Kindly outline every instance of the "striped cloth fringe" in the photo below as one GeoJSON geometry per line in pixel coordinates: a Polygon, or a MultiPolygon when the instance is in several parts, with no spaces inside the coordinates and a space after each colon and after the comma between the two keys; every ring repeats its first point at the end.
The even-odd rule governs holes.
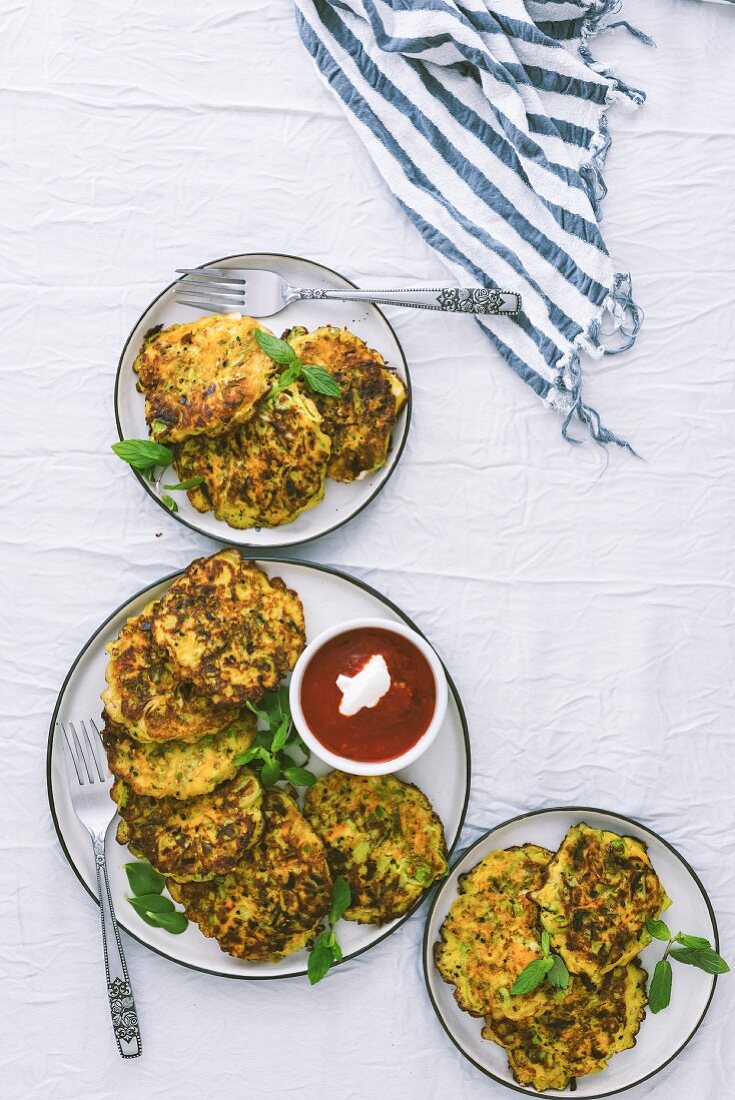
{"type": "Polygon", "coordinates": [[[600,203],[606,192],[602,169],[611,142],[605,110],[617,101],[638,107],[646,96],[594,61],[589,43],[603,27],[623,26],[649,45],[651,40],[624,21],[606,21],[621,8],[616,0],[295,0],[299,33],[322,78],[338,97],[395,197],[423,238],[439,252],[459,283],[521,292],[524,311],[516,318],[477,318],[505,362],[546,404],[563,414],[563,437],[577,444],[569,429],[573,419],[582,422],[596,441],[633,449],[604,426],[598,413],[583,402],[580,352],[596,358],[628,349],[634,341],[643,317],[632,296],[630,275],[616,273],[600,232],[600,203]],[[617,331],[614,348],[601,341],[617,331]]]}

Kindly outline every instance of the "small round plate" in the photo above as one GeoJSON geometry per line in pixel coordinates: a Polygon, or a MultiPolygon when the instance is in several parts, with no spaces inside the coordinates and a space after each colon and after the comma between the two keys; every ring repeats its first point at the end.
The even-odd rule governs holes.
{"type": "MultiPolygon", "coordinates": [[[[149,601],[160,598],[179,574],[174,573],[140,591],[105,620],[77,656],[60,691],[50,726],[47,760],[47,780],[51,810],[59,839],[72,867],[90,894],[96,899],[95,872],[90,839],[72,809],[63,756],[62,738],[56,734],[56,723],[91,717],[98,719],[101,712],[100,692],[105,688],[106,644],[115,638],[127,619],[140,612],[149,601]]],[[[134,857],[116,842],[114,823],[107,834],[108,871],[118,923],[131,935],[161,955],[192,968],[219,975],[244,979],[278,978],[306,974],[306,951],[302,951],[276,963],[252,962],[236,959],[222,952],[214,940],[205,938],[193,923],[178,937],[146,925],[126,902],[127,879],[122,865],[134,857]]],[[[404,623],[418,629],[396,606],[367,585],[336,570],[310,563],[277,559],[257,562],[269,575],[281,577],[300,597],[304,607],[308,640],[330,626],[344,620],[371,616],[404,623]]],[[[418,785],[427,795],[444,824],[447,845],[451,852],[461,832],[469,794],[470,754],[466,721],[458,694],[449,677],[450,692],[446,721],[428,752],[397,776],[418,785]]],[[[374,946],[401,925],[424,899],[420,899],[407,916],[380,927],[342,922],[338,932],[346,960],[374,946]]],[[[332,770],[313,758],[309,766],[318,774],[332,770]]]]}
{"type": "MultiPolygon", "coordinates": [[[[184,492],[176,493],[177,513],[169,512],[157,491],[138,471],[132,471],[148,493],[167,513],[188,527],[225,543],[256,549],[275,549],[298,545],[326,534],[343,525],[367,506],[389,479],[401,456],[409,430],[412,402],[410,375],[402,348],[393,329],[379,308],[371,303],[312,300],[293,303],[272,317],[263,318],[263,323],[278,335],[289,328],[300,324],[310,330],[325,324],[348,328],[381,354],[389,366],[395,369],[407,387],[408,398],[393,430],[392,442],[385,465],[377,471],[351,483],[341,483],[327,478],[324,498],[318,505],[304,512],[291,523],[279,527],[238,530],[215,518],[213,513],[201,513],[194,509],[184,492]]],[[[136,388],[136,377],[132,369],[146,332],[153,327],[193,321],[208,313],[174,303],[173,282],[148,306],[129,335],[120,357],[115,384],[115,416],[120,439],[148,438],[149,432],[145,421],[143,396],[136,388]]],[[[354,284],[337,272],[307,259],[274,253],[248,253],[211,261],[200,266],[272,270],[295,286],[333,289],[354,288],[354,284]]]]}
{"type": "MultiPolygon", "coordinates": [[[[434,897],[426,925],[423,950],[425,976],[429,996],[440,1021],[453,1043],[475,1066],[490,1077],[516,1091],[531,1096],[601,1098],[629,1089],[651,1077],[676,1057],[698,1029],[709,1007],[717,979],[695,968],[674,963],[673,993],[669,1007],[655,1016],[647,1010],[634,1047],[613,1056],[606,1070],[576,1079],[576,1089],[554,1090],[542,1093],[519,1086],[511,1074],[503,1048],[481,1037],[482,1021],[461,1010],[454,999],[454,988],[443,981],[433,962],[433,945],[440,937],[440,928],[458,892],[458,877],[475,867],[490,851],[533,843],[556,851],[569,827],[582,821],[592,828],[601,828],[642,839],[647,845],[650,859],[673,903],[662,916],[673,932],[680,930],[705,937],[718,948],[718,934],[713,909],[700,880],[684,858],[655,832],[622,815],[587,807],[567,807],[541,810],[516,817],[490,830],[461,855],[434,897]]],[[[641,962],[650,976],[664,946],[655,941],[641,953],[641,962]]]]}

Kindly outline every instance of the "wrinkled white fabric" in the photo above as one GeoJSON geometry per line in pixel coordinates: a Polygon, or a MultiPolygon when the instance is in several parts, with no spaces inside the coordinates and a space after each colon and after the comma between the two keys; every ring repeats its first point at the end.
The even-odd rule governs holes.
{"type": "MultiPolygon", "coordinates": [[[[425,910],[383,943],[313,990],[303,981],[241,984],[184,970],[125,940],[144,1035],[144,1058],[123,1064],[115,1053],[105,1000],[97,912],[64,860],[48,812],[43,774],[47,726],[58,688],[75,653],[110,610],[143,585],[215,546],[165,517],[108,449],[115,433],[111,395],[117,357],[133,321],[176,268],[246,249],[301,253],[361,280],[371,275],[436,280],[437,262],[398,210],[345,117],[318,80],[297,36],[290,0],[222,0],[216,5],[160,2],[7,4],[0,18],[3,84],[0,130],[2,356],[0,569],[2,754],[0,809],[0,968],[2,975],[0,1095],[17,1100],[164,1100],[305,1098],[309,1100],[471,1100],[512,1095],[467,1063],[444,1036],[425,995],[419,953],[425,910]]],[[[350,525],[295,554],[340,566],[378,587],[416,619],[445,657],[466,703],[473,744],[473,787],[464,838],[526,809],[581,801],[623,812],[657,829],[691,861],[714,900],[726,956],[735,957],[733,880],[735,583],[733,141],[731,61],[735,47],[735,10],[683,0],[639,0],[629,17],[656,39],[658,51],[642,51],[623,30],[600,38],[595,52],[647,88],[646,111],[619,115],[606,172],[605,231],[611,250],[630,265],[647,322],[633,351],[591,373],[589,398],[646,458],[603,453],[589,443],[573,450],[559,439],[558,423],[506,368],[471,321],[389,311],[414,372],[415,416],[404,460],[382,495],[350,525]]],[[[726,1017],[735,999],[735,977],[723,978],[701,1032],[666,1071],[629,1094],[631,1100],[727,1100],[735,1079],[735,1054],[726,1017]]]]}

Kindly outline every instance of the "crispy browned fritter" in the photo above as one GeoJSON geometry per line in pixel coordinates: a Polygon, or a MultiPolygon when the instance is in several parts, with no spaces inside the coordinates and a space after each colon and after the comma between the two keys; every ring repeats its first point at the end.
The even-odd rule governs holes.
{"type": "Polygon", "coordinates": [[[272,788],[265,791],[264,801],[265,827],[261,841],[231,873],[207,882],[172,883],[168,886],[174,899],[182,903],[187,917],[196,922],[205,936],[216,938],[222,950],[238,958],[275,961],[310,945],[320,930],[331,903],[332,883],[323,844],[304,818],[294,801],[282,791],[272,788]]]}
{"type": "Polygon", "coordinates": [[[310,333],[301,328],[292,330],[289,340],[302,362],[324,367],[332,374],[342,389],[342,397],[336,398],[314,393],[313,398],[323,418],[323,431],[331,438],[332,446],[328,476],[346,483],[379,468],[385,463],[395,422],[407,398],[406,388],[396,373],[387,367],[382,356],[349,330],[328,326],[323,326],[310,333]]]}
{"type": "Polygon", "coordinates": [[[215,791],[182,801],[174,798],[151,798],[137,794],[120,779],[115,780],[111,793],[122,819],[118,827],[117,840],[140,858],[146,860],[162,874],[180,880],[204,880],[231,870],[260,838],[263,827],[261,783],[252,772],[242,768],[234,778],[218,786],[215,791]]]}
{"type": "Polygon", "coordinates": [[[292,669],[305,645],[305,627],[301,600],[277,577],[271,578],[255,564],[245,560],[234,548],[194,561],[160,601],[154,617],[153,633],[156,643],[166,649],[183,676],[216,703],[235,703],[239,705],[259,699],[265,692],[274,689],[285,674],[292,669]]]}
{"type": "Polygon", "coordinates": [[[234,724],[240,715],[239,708],[230,704],[215,704],[206,694],[194,687],[172,660],[166,648],[156,644],[153,637],[153,621],[160,604],[153,602],[144,607],[143,612],[127,621],[117,638],[106,647],[109,657],[105,673],[107,685],[102,697],[106,712],[112,722],[125,728],[132,737],[141,742],[194,741],[208,735],[221,732],[234,724]]]}
{"type": "Polygon", "coordinates": [[[261,322],[234,313],[202,317],[192,322],[149,330],[132,368],[138,375],[138,386],[145,398],[145,416],[154,437],[161,442],[176,442],[197,434],[218,435],[247,421],[253,414],[256,404],[269,388],[277,366],[259,347],[254,335],[257,330],[271,332],[261,322]]]}
{"type": "Polygon", "coordinates": [[[344,917],[358,922],[381,924],[402,916],[447,869],[447,852],[442,824],[423,792],[393,775],[359,776],[334,771],[322,777],[307,791],[304,813],[326,846],[332,876],[344,876],[349,883],[352,902],[344,917]]]}

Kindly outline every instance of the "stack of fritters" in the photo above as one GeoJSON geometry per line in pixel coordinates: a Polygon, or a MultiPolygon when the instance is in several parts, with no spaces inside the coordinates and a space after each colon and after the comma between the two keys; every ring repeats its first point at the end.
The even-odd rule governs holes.
{"type": "Polygon", "coordinates": [[[230,313],[149,332],[133,367],[138,375],[138,389],[145,395],[146,419],[156,440],[175,444],[175,467],[181,482],[200,477],[204,480],[187,492],[191,503],[200,512],[213,511],[216,517],[237,528],[285,525],[323,499],[326,477],[349,482],[384,465],[395,421],[407,398],[404,385],[379,354],[347,330],[326,326],[309,333],[299,327],[286,335],[303,363],[329,369],[343,391],[341,397],[326,397],[297,380],[272,398],[269,391],[281,368],[261,351],[253,334],[270,329],[252,319],[230,313]]]}
{"type": "Polygon", "coordinates": [[[605,1069],[613,1054],[633,1046],[646,1004],[646,973],[634,959],[651,939],[644,925],[647,917],[657,918],[670,902],[640,841],[581,824],[571,827],[557,853],[532,845],[491,852],[460,880],[460,892],[441,928],[441,938],[434,948],[435,963],[443,979],[454,986],[459,1008],[485,1020],[482,1036],[504,1046],[516,1081],[540,1090],[566,1088],[574,1078],[605,1069]],[[554,989],[545,981],[529,994],[512,996],[511,989],[522,970],[541,954],[542,929],[550,934],[551,951],[563,957],[570,975],[567,989],[554,989]]]}

